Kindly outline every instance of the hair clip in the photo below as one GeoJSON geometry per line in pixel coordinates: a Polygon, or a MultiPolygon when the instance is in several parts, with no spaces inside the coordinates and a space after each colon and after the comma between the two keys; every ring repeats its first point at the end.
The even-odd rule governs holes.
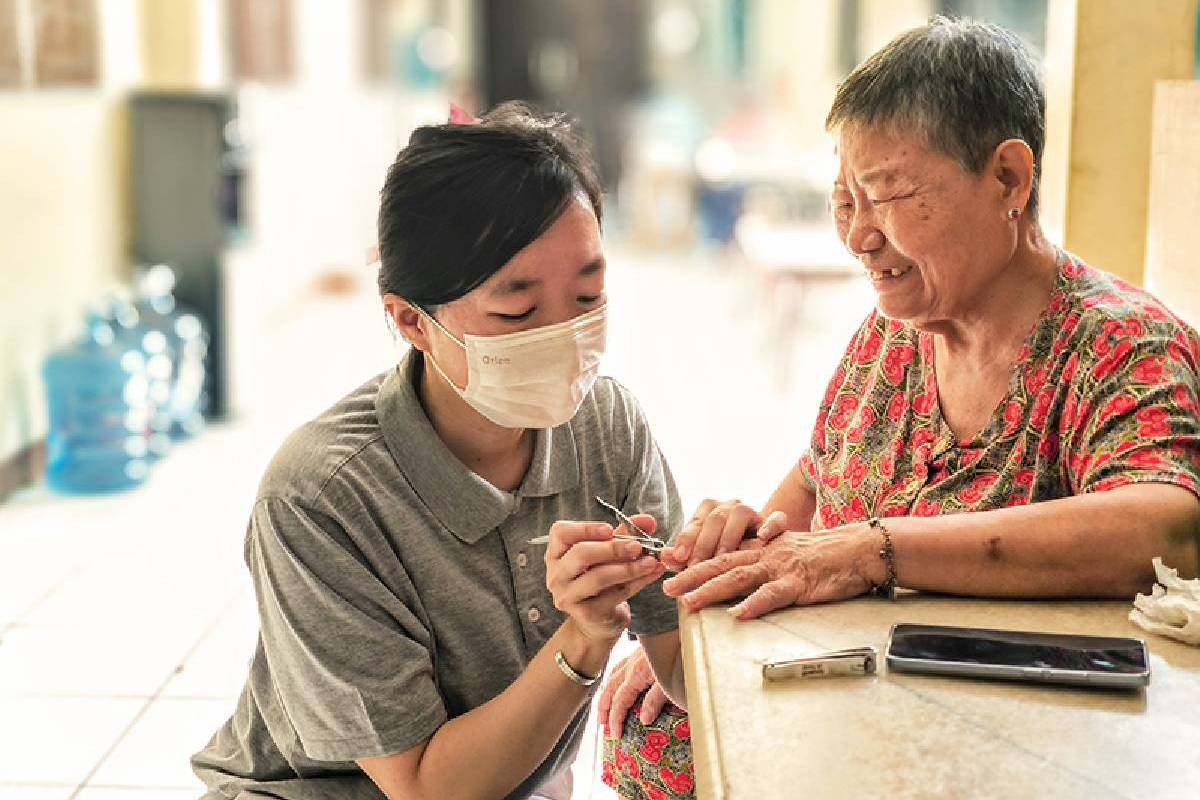
{"type": "Polygon", "coordinates": [[[449,108],[449,116],[447,124],[473,125],[480,123],[480,119],[475,117],[470,113],[454,103],[450,101],[449,108]]]}

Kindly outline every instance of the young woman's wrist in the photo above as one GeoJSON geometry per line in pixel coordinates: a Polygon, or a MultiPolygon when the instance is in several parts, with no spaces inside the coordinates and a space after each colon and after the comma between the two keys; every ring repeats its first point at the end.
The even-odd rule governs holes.
{"type": "Polygon", "coordinates": [[[561,652],[568,665],[578,673],[588,677],[601,675],[613,648],[620,637],[622,632],[608,633],[585,632],[573,619],[569,618],[560,629],[562,634],[561,641],[555,649],[561,652]]]}

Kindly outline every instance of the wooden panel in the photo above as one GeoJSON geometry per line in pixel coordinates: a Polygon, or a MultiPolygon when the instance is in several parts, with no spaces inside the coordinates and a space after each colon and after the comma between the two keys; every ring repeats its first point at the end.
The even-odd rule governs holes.
{"type": "Polygon", "coordinates": [[[233,0],[232,17],[236,76],[243,79],[267,82],[278,82],[291,80],[293,76],[293,15],[290,0],[233,0]]]}
{"type": "Polygon", "coordinates": [[[199,83],[201,31],[199,0],[141,0],[139,10],[143,81],[144,85],[158,89],[195,89],[199,83]]]}
{"type": "Polygon", "coordinates": [[[1133,3],[1123,0],[1051,0],[1047,33],[1048,121],[1046,157],[1044,221],[1051,232],[1061,231],[1064,245],[1090,263],[1139,284],[1143,279],[1150,163],[1150,120],[1155,81],[1190,78],[1192,71],[1197,0],[1149,0],[1133,3]],[[1116,58],[1117,53],[1137,55],[1116,58]]]}
{"type": "Polygon", "coordinates": [[[741,623],[719,607],[680,617],[699,800],[758,800],[765,798],[885,797],[890,798],[961,797],[1016,798],[1191,797],[1200,783],[1200,764],[1194,747],[1200,732],[1194,709],[1200,708],[1200,649],[1145,633],[1128,621],[1129,601],[993,601],[904,594],[894,603],[872,598],[786,610],[741,623]],[[1146,691],[1118,692],[892,673],[881,662],[879,675],[805,679],[763,685],[760,664],[767,659],[800,657],[848,647],[875,645],[882,658],[891,625],[900,622],[953,625],[1144,638],[1151,654],[1152,684],[1146,691]]]}
{"type": "Polygon", "coordinates": [[[363,73],[369,82],[388,82],[392,80],[394,63],[393,48],[395,20],[400,8],[399,0],[364,0],[362,18],[362,43],[363,73]]]}
{"type": "Polygon", "coordinates": [[[1154,105],[1150,194],[1147,227],[1146,270],[1147,287],[1192,325],[1200,328],[1200,264],[1196,257],[1195,239],[1197,223],[1200,217],[1200,81],[1160,82],[1156,87],[1154,105]]]}
{"type": "Polygon", "coordinates": [[[22,82],[17,20],[16,0],[0,0],[0,89],[18,88],[22,82]]]}
{"type": "Polygon", "coordinates": [[[94,86],[97,82],[97,20],[94,0],[33,0],[32,5],[35,47],[34,68],[34,84],[41,87],[70,86],[94,86]]]}

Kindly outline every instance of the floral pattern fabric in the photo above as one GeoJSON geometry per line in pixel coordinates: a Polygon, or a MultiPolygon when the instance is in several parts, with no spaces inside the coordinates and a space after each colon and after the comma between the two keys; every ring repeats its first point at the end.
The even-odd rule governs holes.
{"type": "Polygon", "coordinates": [[[627,714],[622,736],[618,739],[611,738],[606,730],[603,763],[602,781],[625,800],[692,800],[694,796],[694,774],[691,755],[690,724],[685,711],[669,702],[655,721],[649,725],[643,725],[638,718],[641,698],[627,714]]]}
{"type": "Polygon", "coordinates": [[[1018,353],[1007,395],[978,434],[959,442],[940,415],[932,336],[873,312],[855,334],[823,397],[809,450],[800,459],[802,471],[818,498],[815,527],[827,528],[880,516],[939,515],[1020,505],[1143,482],[1172,483],[1200,494],[1200,405],[1197,398],[1200,337],[1150,294],[1061,253],[1056,284],[1048,304],[1018,353]]]}

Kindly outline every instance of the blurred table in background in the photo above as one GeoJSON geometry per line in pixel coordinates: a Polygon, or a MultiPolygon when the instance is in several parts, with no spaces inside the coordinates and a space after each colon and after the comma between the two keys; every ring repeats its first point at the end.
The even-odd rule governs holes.
{"type": "Polygon", "coordinates": [[[988,601],[905,594],[895,603],[872,598],[782,611],[748,622],[737,622],[722,607],[682,615],[681,622],[696,765],[697,797],[703,800],[852,797],[932,797],[1179,798],[1200,796],[1200,649],[1144,633],[1126,619],[1131,603],[1102,601],[988,601]],[[1103,691],[1054,686],[889,673],[883,661],[890,626],[900,622],[937,624],[1145,638],[1151,655],[1152,683],[1146,691],[1103,691]],[[807,679],[763,685],[761,662],[865,645],[879,649],[879,675],[807,679]]]}

